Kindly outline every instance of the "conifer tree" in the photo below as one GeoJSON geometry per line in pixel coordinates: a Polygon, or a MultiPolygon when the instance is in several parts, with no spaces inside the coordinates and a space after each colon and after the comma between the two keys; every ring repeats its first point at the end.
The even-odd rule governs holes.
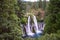
{"type": "Polygon", "coordinates": [[[48,14],[46,18],[46,23],[45,32],[48,33],[56,33],[58,29],[59,31],[60,29],[60,7],[59,3],[60,5],[60,0],[50,0],[50,1],[46,14],[48,14]]]}
{"type": "Polygon", "coordinates": [[[19,40],[19,36],[17,35],[20,35],[19,31],[20,33],[20,28],[18,24],[19,24],[20,20],[15,13],[15,5],[17,4],[17,0],[0,0],[0,40],[19,40]]]}

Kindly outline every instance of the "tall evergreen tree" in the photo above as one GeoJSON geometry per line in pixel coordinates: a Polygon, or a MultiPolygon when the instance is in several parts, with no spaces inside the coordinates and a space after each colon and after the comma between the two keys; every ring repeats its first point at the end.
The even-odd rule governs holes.
{"type": "Polygon", "coordinates": [[[59,29],[60,31],[60,7],[59,3],[60,5],[60,0],[50,0],[50,2],[46,13],[48,14],[46,18],[46,23],[45,32],[48,33],[56,33],[59,29]]]}
{"type": "Polygon", "coordinates": [[[25,2],[22,0],[18,0],[18,4],[19,8],[18,14],[17,12],[19,19],[20,17],[20,23],[25,25],[27,21],[27,19],[25,15],[26,11],[26,8],[27,2],[25,2]]]}
{"type": "Polygon", "coordinates": [[[39,0],[39,8],[42,8],[42,0],[39,0]]]}
{"type": "Polygon", "coordinates": [[[19,36],[17,36],[21,34],[18,32],[20,32],[19,28],[20,29],[19,25],[18,25],[20,21],[20,20],[15,13],[15,5],[17,4],[17,0],[0,0],[0,40],[19,40],[19,36]]]}
{"type": "Polygon", "coordinates": [[[22,18],[23,17],[25,12],[26,12],[26,3],[24,1],[20,0],[18,0],[19,11],[18,14],[19,18],[22,18]]]}
{"type": "Polygon", "coordinates": [[[44,0],[42,4],[42,7],[45,11],[46,4],[46,0],[44,0]]]}

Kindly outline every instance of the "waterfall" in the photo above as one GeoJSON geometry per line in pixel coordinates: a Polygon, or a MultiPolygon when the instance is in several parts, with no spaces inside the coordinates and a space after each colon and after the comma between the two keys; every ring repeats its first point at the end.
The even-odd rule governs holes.
{"type": "Polygon", "coordinates": [[[44,22],[41,22],[37,23],[36,15],[35,17],[33,14],[33,18],[32,16],[33,20],[32,26],[30,22],[32,22],[30,16],[28,16],[28,23],[24,26],[21,25],[23,30],[23,37],[38,37],[44,32],[40,30],[44,30],[45,25],[44,22]],[[25,31],[24,29],[25,27],[25,31]]]}
{"type": "Polygon", "coordinates": [[[30,26],[31,28],[30,21],[30,15],[28,18],[28,22],[26,32],[27,30],[27,35],[32,36],[34,35],[34,32],[33,34],[31,30],[30,26]]]}
{"type": "Polygon", "coordinates": [[[35,30],[37,34],[41,33],[43,32],[38,29],[38,25],[37,21],[36,16],[33,15],[33,19],[35,26],[35,30]]]}
{"type": "Polygon", "coordinates": [[[22,32],[22,36],[23,38],[26,37],[27,33],[26,32],[26,25],[20,24],[22,29],[21,28],[22,32]]]}
{"type": "Polygon", "coordinates": [[[32,32],[30,30],[30,15],[28,18],[28,28],[27,26],[28,30],[28,33],[32,32]]]}
{"type": "Polygon", "coordinates": [[[41,30],[44,30],[45,25],[46,24],[42,22],[41,25],[41,30]]]}

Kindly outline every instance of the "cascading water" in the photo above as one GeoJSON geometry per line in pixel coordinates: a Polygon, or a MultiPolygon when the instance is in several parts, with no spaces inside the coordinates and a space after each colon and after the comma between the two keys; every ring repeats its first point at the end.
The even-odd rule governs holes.
{"type": "Polygon", "coordinates": [[[43,32],[38,29],[38,25],[37,21],[36,16],[33,15],[33,19],[35,26],[35,28],[36,34],[39,34],[43,32]]]}
{"type": "Polygon", "coordinates": [[[25,38],[27,36],[26,31],[26,25],[24,25],[20,24],[22,28],[21,31],[22,29],[22,38],[25,38]]]}
{"type": "Polygon", "coordinates": [[[44,30],[45,25],[43,21],[41,24],[41,30],[44,30]]]}
{"type": "Polygon", "coordinates": [[[39,24],[38,22],[38,29],[41,31],[43,31],[45,26],[45,23],[44,22],[40,22],[39,24]]]}
{"type": "MultiPolygon", "coordinates": [[[[22,37],[35,37],[33,38],[37,37],[42,36],[40,35],[44,32],[40,30],[44,30],[45,24],[44,26],[44,22],[38,23],[37,22],[36,16],[33,15],[33,20],[34,24],[33,22],[32,26],[30,22],[32,22],[30,16],[28,16],[28,22],[25,27],[24,25],[23,28],[24,29],[24,27],[26,31],[25,32],[24,34],[23,32],[24,36],[22,37]],[[31,30],[35,29],[34,30],[34,31],[31,30]],[[38,27],[38,25],[39,25],[39,26],[38,27]]],[[[23,30],[23,31],[24,31],[24,30],[23,30]]]]}
{"type": "Polygon", "coordinates": [[[30,15],[28,18],[28,23],[26,31],[27,31],[27,35],[29,36],[33,36],[34,34],[34,32],[33,34],[30,28],[31,27],[30,24],[30,15]]]}

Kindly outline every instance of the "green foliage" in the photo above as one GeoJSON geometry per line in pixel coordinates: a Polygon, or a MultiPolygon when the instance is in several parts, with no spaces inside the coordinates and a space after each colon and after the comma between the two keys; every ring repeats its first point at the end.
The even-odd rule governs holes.
{"type": "Polygon", "coordinates": [[[1,3],[0,8],[0,40],[16,40],[20,39],[19,36],[20,38],[20,33],[21,31],[19,26],[20,20],[15,13],[15,5],[17,4],[17,0],[0,0],[0,5],[1,3]]]}
{"type": "Polygon", "coordinates": [[[18,0],[18,2],[15,8],[16,9],[16,13],[17,15],[21,20],[22,22],[22,18],[23,20],[25,16],[24,16],[26,12],[26,3],[21,0],[18,0]]]}
{"type": "Polygon", "coordinates": [[[41,40],[60,40],[60,35],[56,34],[46,34],[39,39],[41,40]]]}
{"type": "Polygon", "coordinates": [[[21,22],[22,24],[26,24],[27,22],[27,18],[21,18],[21,22]]]}
{"type": "Polygon", "coordinates": [[[60,1],[58,0],[50,0],[50,1],[46,14],[48,14],[46,17],[46,21],[45,19],[46,25],[44,32],[45,30],[45,32],[50,34],[51,33],[56,33],[58,29],[59,31],[60,29],[60,25],[59,27],[60,21],[60,5],[59,7],[60,1]]]}

